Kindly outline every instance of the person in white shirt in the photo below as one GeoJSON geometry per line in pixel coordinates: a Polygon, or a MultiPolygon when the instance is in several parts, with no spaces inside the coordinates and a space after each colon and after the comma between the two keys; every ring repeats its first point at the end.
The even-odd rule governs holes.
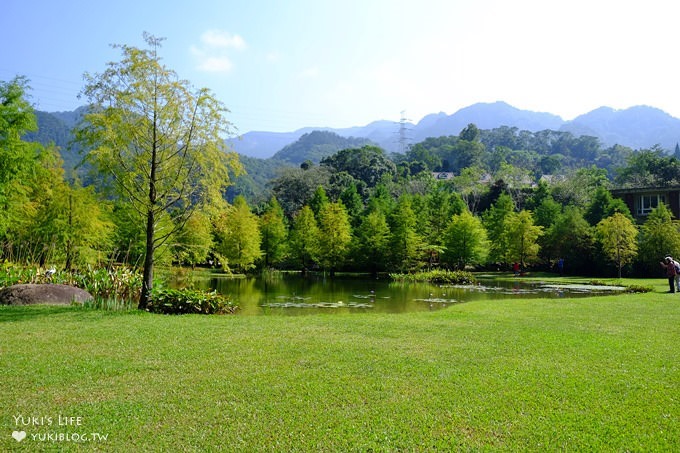
{"type": "Polygon", "coordinates": [[[676,291],[680,292],[680,265],[679,261],[674,260],[670,255],[666,257],[670,260],[671,264],[675,266],[676,272],[675,277],[675,281],[676,291]]]}

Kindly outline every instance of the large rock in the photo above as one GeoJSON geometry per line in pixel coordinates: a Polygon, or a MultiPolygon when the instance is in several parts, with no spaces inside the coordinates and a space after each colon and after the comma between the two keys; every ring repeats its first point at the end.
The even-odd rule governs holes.
{"type": "Polygon", "coordinates": [[[82,289],[66,285],[54,284],[20,284],[0,289],[0,304],[7,305],[60,304],[70,305],[73,302],[82,303],[91,300],[92,296],[86,291],[82,289]]]}

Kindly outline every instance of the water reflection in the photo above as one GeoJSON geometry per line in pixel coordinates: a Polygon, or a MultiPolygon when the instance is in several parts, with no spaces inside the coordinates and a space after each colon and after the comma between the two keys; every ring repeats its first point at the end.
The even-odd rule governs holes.
{"type": "Polygon", "coordinates": [[[220,293],[231,296],[240,309],[239,313],[243,315],[255,315],[270,314],[293,315],[324,312],[365,312],[398,313],[418,311],[438,310],[453,304],[485,299],[544,298],[574,297],[597,294],[611,294],[613,288],[578,285],[550,285],[518,280],[503,282],[491,279],[481,279],[478,285],[443,286],[425,283],[401,283],[384,280],[342,277],[330,278],[319,275],[303,277],[292,274],[277,274],[265,277],[233,278],[213,274],[208,278],[195,280],[194,285],[204,289],[216,290],[220,293]]]}

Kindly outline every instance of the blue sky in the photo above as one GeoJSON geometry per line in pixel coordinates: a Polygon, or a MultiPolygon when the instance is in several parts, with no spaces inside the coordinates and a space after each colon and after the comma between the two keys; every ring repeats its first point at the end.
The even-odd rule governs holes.
{"type": "Polygon", "coordinates": [[[49,111],[73,110],[84,102],[77,97],[83,85],[82,74],[101,72],[108,61],[118,60],[121,54],[109,44],[144,46],[143,31],[166,38],[161,52],[166,65],[197,87],[208,87],[231,111],[229,118],[241,134],[252,130],[289,131],[308,126],[348,127],[365,125],[374,120],[399,120],[402,110],[413,123],[430,113],[451,113],[477,102],[505,101],[518,108],[553,113],[569,119],[603,105],[619,109],[642,104],[660,108],[680,118],[680,30],[678,26],[680,3],[674,0],[411,0],[266,0],[121,1],[107,2],[72,0],[4,0],[0,23],[0,81],[22,74],[30,78],[32,101],[37,109],[49,111]]]}

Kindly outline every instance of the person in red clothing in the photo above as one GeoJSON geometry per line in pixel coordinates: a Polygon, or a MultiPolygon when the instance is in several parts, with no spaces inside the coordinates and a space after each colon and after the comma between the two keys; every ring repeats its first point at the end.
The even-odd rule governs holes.
{"type": "Polygon", "coordinates": [[[675,282],[676,292],[680,292],[680,263],[676,260],[674,260],[672,256],[666,256],[675,267],[676,273],[675,278],[675,282]]]}
{"type": "Polygon", "coordinates": [[[663,260],[665,261],[660,262],[661,266],[665,268],[669,283],[670,293],[675,293],[675,277],[677,273],[674,261],[668,256],[663,260]]]}

